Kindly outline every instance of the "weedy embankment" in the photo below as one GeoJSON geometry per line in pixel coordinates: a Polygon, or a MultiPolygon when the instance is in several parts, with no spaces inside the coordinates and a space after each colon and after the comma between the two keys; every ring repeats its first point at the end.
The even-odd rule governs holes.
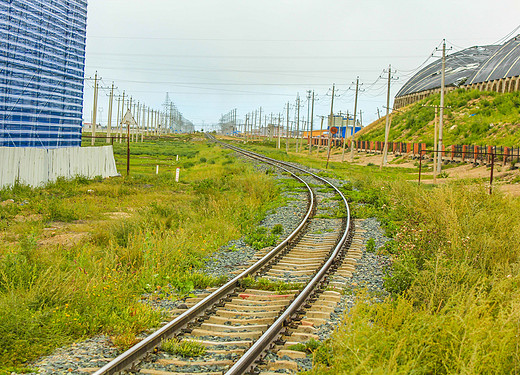
{"type": "MultiPolygon", "coordinates": [[[[372,303],[372,296],[361,292],[357,297],[358,302],[349,312],[331,339],[323,344],[309,349],[314,358],[315,368],[308,374],[480,374],[484,373],[507,374],[520,372],[519,335],[520,331],[520,199],[496,192],[490,196],[485,186],[478,186],[471,180],[454,182],[439,186],[418,185],[407,181],[416,169],[364,167],[343,163],[330,163],[331,174],[351,182],[342,187],[350,202],[353,218],[377,217],[392,241],[377,251],[392,258],[393,262],[386,276],[385,286],[391,295],[382,303],[372,303]]],[[[258,151],[273,154],[284,154],[283,158],[321,169],[326,162],[300,154],[289,154],[271,150],[266,144],[254,146],[258,151]]]]}
{"type": "Polygon", "coordinates": [[[327,346],[318,353],[315,374],[373,373],[378,374],[408,374],[496,373],[507,374],[520,370],[518,345],[520,293],[520,200],[498,194],[490,196],[484,189],[462,183],[425,190],[408,183],[372,181],[365,181],[363,193],[355,193],[363,204],[362,211],[378,216],[394,240],[379,252],[393,257],[393,266],[388,271],[385,287],[392,294],[384,303],[372,304],[370,296],[361,294],[358,298],[359,303],[351,310],[327,346]]]}

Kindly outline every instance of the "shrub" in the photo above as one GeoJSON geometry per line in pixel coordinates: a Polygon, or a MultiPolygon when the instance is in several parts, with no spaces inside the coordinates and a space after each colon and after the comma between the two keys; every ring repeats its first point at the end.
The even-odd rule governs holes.
{"type": "Polygon", "coordinates": [[[258,227],[253,231],[246,236],[244,240],[246,243],[256,250],[260,250],[266,247],[273,246],[275,245],[278,239],[278,236],[272,233],[269,233],[267,228],[263,227],[258,227]]]}
{"type": "Polygon", "coordinates": [[[48,203],[47,209],[48,211],[46,216],[49,221],[71,222],[79,219],[79,216],[74,207],[68,205],[62,201],[55,199],[51,199],[48,203]]]}
{"type": "Polygon", "coordinates": [[[281,235],[283,233],[284,229],[283,230],[283,225],[279,224],[277,224],[272,228],[271,233],[275,235],[281,235]]]}
{"type": "Polygon", "coordinates": [[[372,238],[370,238],[367,242],[366,247],[366,251],[368,252],[372,252],[372,253],[376,251],[375,240],[372,238]]]}
{"type": "Polygon", "coordinates": [[[196,341],[184,340],[180,341],[177,337],[172,339],[166,340],[161,343],[161,349],[169,354],[178,355],[182,357],[195,357],[202,356],[206,354],[206,347],[202,344],[196,341]]]}

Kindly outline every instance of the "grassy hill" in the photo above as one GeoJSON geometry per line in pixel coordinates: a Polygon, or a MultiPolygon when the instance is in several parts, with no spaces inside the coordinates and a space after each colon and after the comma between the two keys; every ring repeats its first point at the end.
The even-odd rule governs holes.
{"type": "MultiPolygon", "coordinates": [[[[510,93],[483,92],[475,90],[458,89],[449,93],[445,97],[445,106],[450,108],[445,109],[443,134],[444,144],[496,145],[520,147],[520,92],[510,93]]],[[[426,106],[440,105],[440,94],[436,94],[393,113],[389,140],[393,142],[424,142],[429,146],[433,146],[434,122],[435,112],[434,108],[426,106]]],[[[359,133],[358,140],[384,141],[384,135],[385,117],[369,125],[359,133]]]]}

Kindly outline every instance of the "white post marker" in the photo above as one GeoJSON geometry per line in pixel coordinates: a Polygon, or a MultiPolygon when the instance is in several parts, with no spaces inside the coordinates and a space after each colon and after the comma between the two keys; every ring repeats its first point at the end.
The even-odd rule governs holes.
{"type": "Polygon", "coordinates": [[[176,176],[175,181],[178,182],[179,182],[180,172],[180,168],[177,168],[176,171],[176,176]]]}
{"type": "Polygon", "coordinates": [[[179,160],[179,156],[177,154],[176,159],[177,162],[179,160]]]}
{"type": "Polygon", "coordinates": [[[159,172],[159,165],[156,165],[156,174],[160,173],[159,172]]]}

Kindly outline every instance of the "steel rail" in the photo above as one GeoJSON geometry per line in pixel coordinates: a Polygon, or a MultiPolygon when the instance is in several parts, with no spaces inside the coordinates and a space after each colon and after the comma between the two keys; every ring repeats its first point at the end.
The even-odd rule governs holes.
{"type": "Polygon", "coordinates": [[[221,299],[232,292],[238,286],[240,280],[257,272],[272,260],[294,239],[298,236],[308,222],[313,210],[315,203],[314,193],[308,184],[297,175],[272,161],[263,161],[266,163],[281,169],[288,173],[294,178],[298,180],[306,186],[310,195],[310,202],[309,207],[305,216],[296,229],[284,240],[261,259],[253,265],[193,306],[169,323],[138,343],[92,374],[96,375],[114,374],[125,370],[133,366],[149,353],[159,346],[163,340],[172,337],[190,322],[207,310],[221,299]]]}
{"type": "Polygon", "coordinates": [[[255,363],[269,347],[271,343],[281,335],[284,328],[303,306],[314,290],[322,281],[336,260],[347,240],[350,230],[350,209],[347,200],[341,191],[334,185],[324,178],[298,167],[285,162],[281,162],[253,152],[243,150],[233,146],[222,143],[230,148],[247,155],[251,154],[264,159],[294,168],[303,172],[309,174],[331,186],[341,197],[347,210],[347,217],[344,234],[323,266],[303,290],[298,295],[284,312],[250,348],[246,352],[224,375],[241,375],[251,370],[255,367],[255,363]]]}

